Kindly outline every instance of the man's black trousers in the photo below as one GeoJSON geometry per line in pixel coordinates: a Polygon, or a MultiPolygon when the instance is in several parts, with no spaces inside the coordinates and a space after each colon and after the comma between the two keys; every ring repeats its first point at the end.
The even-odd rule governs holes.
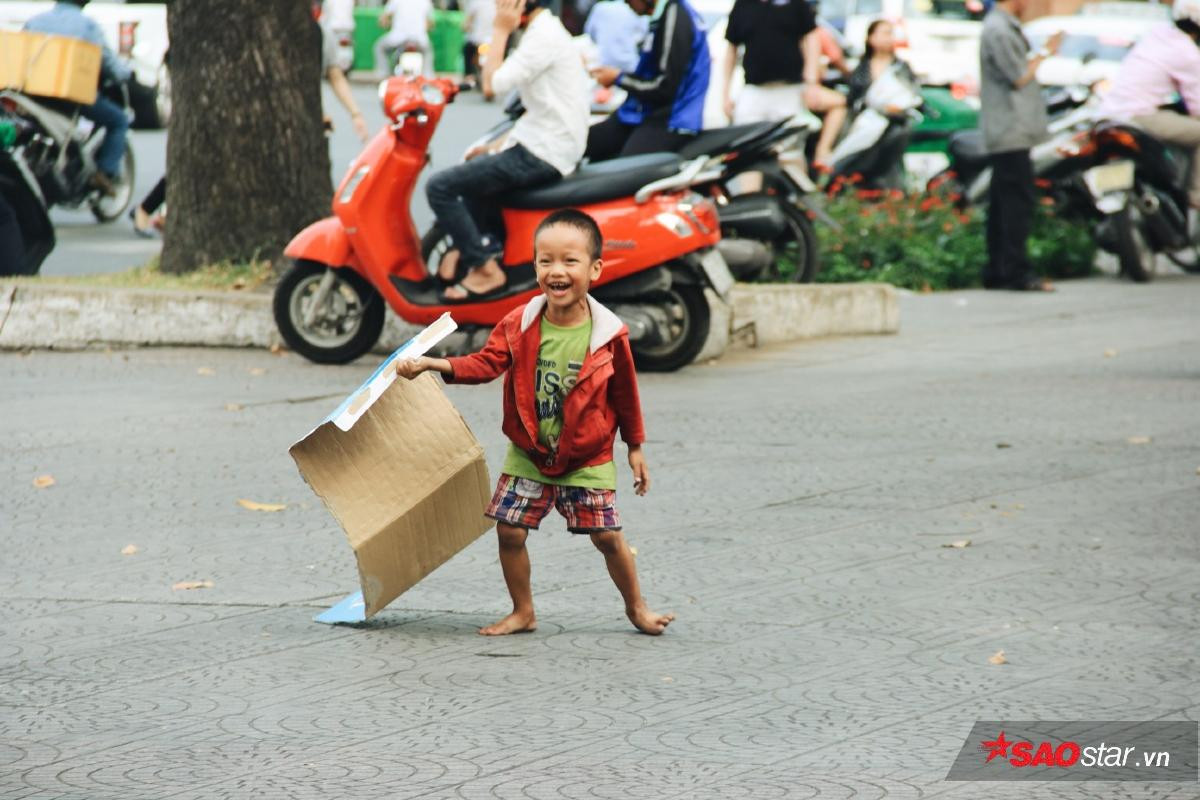
{"type": "Polygon", "coordinates": [[[1034,177],[1029,150],[1018,150],[993,154],[986,233],[988,254],[988,262],[983,275],[983,284],[989,288],[1009,288],[1018,287],[1029,281],[1033,274],[1027,253],[1027,242],[1032,226],[1035,203],[1034,177]]]}

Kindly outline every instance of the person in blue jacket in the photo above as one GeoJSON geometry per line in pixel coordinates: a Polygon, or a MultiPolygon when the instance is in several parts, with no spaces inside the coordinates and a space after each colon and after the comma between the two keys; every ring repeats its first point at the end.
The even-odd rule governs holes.
{"type": "Polygon", "coordinates": [[[605,121],[591,127],[585,156],[593,162],[615,157],[675,150],[702,129],[704,105],[710,74],[710,58],[702,17],[684,0],[625,0],[636,14],[653,17],[636,69],[630,73],[611,66],[601,66],[592,71],[593,78],[603,86],[616,86],[628,92],[628,98],[620,108],[605,121]]]}
{"type": "MultiPolygon", "coordinates": [[[[120,82],[128,81],[132,73],[131,68],[118,58],[108,46],[99,24],[81,13],[88,0],[61,0],[48,10],[31,18],[24,27],[28,31],[60,35],[80,39],[100,46],[102,54],[102,74],[120,82]]],[[[122,107],[99,94],[94,103],[81,108],[81,115],[105,129],[105,137],[96,155],[98,171],[91,177],[91,183],[107,195],[113,195],[123,156],[130,121],[122,107]]]]}

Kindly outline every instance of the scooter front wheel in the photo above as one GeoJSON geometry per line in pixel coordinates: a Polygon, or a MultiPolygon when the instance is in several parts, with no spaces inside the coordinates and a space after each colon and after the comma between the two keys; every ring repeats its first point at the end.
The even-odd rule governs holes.
{"type": "Polygon", "coordinates": [[[368,352],[378,341],[384,324],[385,312],[384,301],[377,291],[357,273],[349,269],[331,269],[325,265],[309,261],[297,261],[283,276],[276,288],[273,300],[274,317],[282,337],[290,348],[313,362],[327,364],[347,363],[368,352]]]}

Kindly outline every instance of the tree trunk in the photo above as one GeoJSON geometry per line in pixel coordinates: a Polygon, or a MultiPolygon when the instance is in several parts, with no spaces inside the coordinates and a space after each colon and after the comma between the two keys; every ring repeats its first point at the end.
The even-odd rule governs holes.
{"type": "Polygon", "coordinates": [[[165,272],[182,273],[215,262],[278,258],[289,239],[308,223],[328,214],[332,192],[329,155],[323,129],[321,103],[321,41],[309,0],[174,0],[167,5],[174,110],[169,122],[167,199],[169,210],[161,267],[165,272]]]}

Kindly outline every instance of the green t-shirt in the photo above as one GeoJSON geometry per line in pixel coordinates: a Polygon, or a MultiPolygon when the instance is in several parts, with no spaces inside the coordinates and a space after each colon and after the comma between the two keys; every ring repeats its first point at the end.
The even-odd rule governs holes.
{"type": "MultiPolygon", "coordinates": [[[[592,329],[591,319],[581,325],[568,328],[552,324],[542,316],[540,323],[541,339],[534,378],[539,443],[556,452],[563,424],[562,409],[566,394],[574,386],[587,354],[592,329]]],[[[611,460],[603,464],[582,468],[558,477],[551,477],[543,474],[524,451],[511,444],[502,469],[507,474],[548,484],[605,489],[616,489],[616,464],[611,460]]]]}

